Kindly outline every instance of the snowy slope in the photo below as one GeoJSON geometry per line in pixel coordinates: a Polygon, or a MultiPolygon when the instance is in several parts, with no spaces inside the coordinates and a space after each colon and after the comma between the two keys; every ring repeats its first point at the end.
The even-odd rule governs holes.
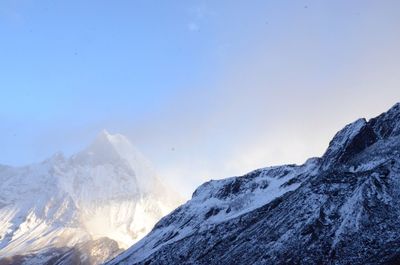
{"type": "Polygon", "coordinates": [[[387,112],[369,121],[361,119],[347,126],[335,135],[326,152],[321,158],[312,158],[302,166],[288,165],[256,170],[244,176],[208,182],[199,187],[194,193],[192,199],[161,220],[148,235],[107,264],[290,264],[400,264],[400,104],[397,104],[387,112]]]}
{"type": "Polygon", "coordinates": [[[303,180],[301,174],[314,174],[314,171],[318,165],[318,159],[310,159],[305,165],[301,166],[289,165],[260,169],[239,178],[235,177],[221,180],[212,180],[202,185],[195,191],[191,200],[177,209],[168,216],[160,221],[149,235],[135,245],[128,251],[113,260],[112,264],[132,264],[145,259],[165,245],[174,243],[202,232],[212,229],[222,223],[231,220],[269,203],[275,199],[290,191],[297,189],[303,180]]]}
{"type": "MultiPolygon", "coordinates": [[[[62,155],[58,154],[41,163],[20,168],[0,166],[0,259],[17,255],[25,255],[51,252],[56,249],[71,248],[85,242],[94,242],[93,245],[103,246],[95,241],[106,237],[118,243],[119,248],[127,248],[147,233],[158,220],[172,209],[177,202],[177,196],[164,187],[147,161],[123,135],[111,135],[104,130],[88,148],[70,158],[66,158],[62,155]]],[[[40,264],[45,261],[46,257],[38,263],[40,264]]],[[[64,251],[56,251],[58,255],[64,251]]]]}

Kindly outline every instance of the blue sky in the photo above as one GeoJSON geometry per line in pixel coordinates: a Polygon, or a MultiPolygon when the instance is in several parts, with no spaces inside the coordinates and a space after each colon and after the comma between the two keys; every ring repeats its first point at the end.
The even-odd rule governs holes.
{"type": "Polygon", "coordinates": [[[206,179],[241,174],[256,167],[293,162],[300,163],[310,156],[321,155],[333,134],[344,125],[359,117],[372,117],[387,109],[400,99],[400,31],[400,1],[125,1],[62,1],[4,0],[0,3],[0,150],[0,164],[21,165],[42,160],[59,150],[69,154],[87,145],[102,128],[127,135],[149,157],[161,175],[189,191],[206,179]]]}
{"type": "Polygon", "coordinates": [[[106,1],[14,1],[2,1],[0,17],[0,33],[3,37],[0,46],[1,57],[0,70],[3,74],[0,81],[2,92],[0,114],[5,121],[3,131],[10,132],[2,139],[9,138],[1,144],[9,151],[1,158],[7,162],[18,163],[35,158],[36,154],[30,155],[27,149],[22,156],[20,149],[11,154],[16,141],[10,142],[10,137],[18,137],[27,144],[46,130],[54,128],[71,132],[78,127],[115,119],[128,119],[133,121],[150,112],[160,111],[163,105],[183,89],[202,80],[206,80],[211,75],[203,76],[206,68],[210,72],[216,64],[212,49],[214,39],[212,30],[207,33],[210,37],[204,40],[187,27],[201,19],[200,14],[201,10],[183,3],[167,4],[128,1],[121,1],[116,4],[106,1]]]}
{"type": "Polygon", "coordinates": [[[6,91],[8,99],[3,103],[5,111],[25,117],[26,114],[42,119],[51,119],[57,117],[65,117],[82,118],[86,116],[102,116],[112,111],[140,115],[149,104],[153,108],[174,95],[182,87],[190,83],[195,83],[211,58],[207,41],[200,43],[197,37],[187,30],[185,23],[190,20],[190,11],[177,5],[144,4],[144,2],[122,1],[117,4],[112,4],[108,1],[45,1],[6,1],[2,4],[2,20],[1,33],[4,37],[1,46],[2,57],[1,71],[6,74],[2,79],[2,86],[6,91]],[[21,103],[18,108],[15,103],[21,103]]]}

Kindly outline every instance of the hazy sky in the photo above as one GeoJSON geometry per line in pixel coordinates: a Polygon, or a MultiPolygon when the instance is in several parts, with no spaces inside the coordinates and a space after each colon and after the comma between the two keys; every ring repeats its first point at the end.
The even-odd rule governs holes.
{"type": "Polygon", "coordinates": [[[0,164],[20,165],[40,161],[60,150],[69,155],[87,145],[101,129],[124,134],[152,161],[159,174],[185,195],[189,195],[197,185],[208,179],[239,175],[256,168],[285,163],[302,163],[308,157],[321,155],[336,131],[359,117],[372,117],[386,110],[400,99],[400,0],[355,1],[162,1],[0,0],[0,164]]]}

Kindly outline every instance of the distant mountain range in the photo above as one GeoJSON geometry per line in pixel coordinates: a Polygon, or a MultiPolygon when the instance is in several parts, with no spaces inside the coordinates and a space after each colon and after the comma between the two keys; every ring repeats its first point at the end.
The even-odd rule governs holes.
{"type": "Polygon", "coordinates": [[[310,159],[302,165],[286,165],[255,170],[244,176],[206,182],[195,191],[191,200],[181,206],[159,221],[150,233],[126,251],[106,264],[110,265],[119,264],[260,264],[400,264],[400,104],[396,104],[387,112],[370,120],[360,119],[348,125],[336,134],[322,157],[310,159]]]}
{"type": "Polygon", "coordinates": [[[147,161],[123,135],[111,135],[104,130],[91,145],[81,152],[68,158],[59,153],[44,162],[23,167],[0,166],[0,264],[100,264],[113,257],[145,235],[161,217],[178,205],[179,199],[177,195],[162,184],[147,161]]]}

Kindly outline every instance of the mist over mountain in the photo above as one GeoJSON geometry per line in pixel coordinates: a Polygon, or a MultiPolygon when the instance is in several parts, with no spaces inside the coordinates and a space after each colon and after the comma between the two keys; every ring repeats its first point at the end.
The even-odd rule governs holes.
{"type": "Polygon", "coordinates": [[[335,135],[323,157],[309,159],[302,165],[287,165],[258,169],[243,176],[209,181],[197,188],[190,200],[159,221],[150,233],[126,251],[108,263],[108,265],[139,264],[400,264],[400,102],[385,113],[370,120],[360,119],[346,126],[335,135]]]}
{"type": "Polygon", "coordinates": [[[103,130],[97,137],[93,143],[84,150],[70,157],[65,157],[61,154],[57,154],[41,163],[20,167],[0,166],[0,264],[99,264],[116,255],[145,235],[159,219],[175,207],[180,199],[176,194],[162,183],[148,162],[123,135],[112,135],[103,130]]]}

